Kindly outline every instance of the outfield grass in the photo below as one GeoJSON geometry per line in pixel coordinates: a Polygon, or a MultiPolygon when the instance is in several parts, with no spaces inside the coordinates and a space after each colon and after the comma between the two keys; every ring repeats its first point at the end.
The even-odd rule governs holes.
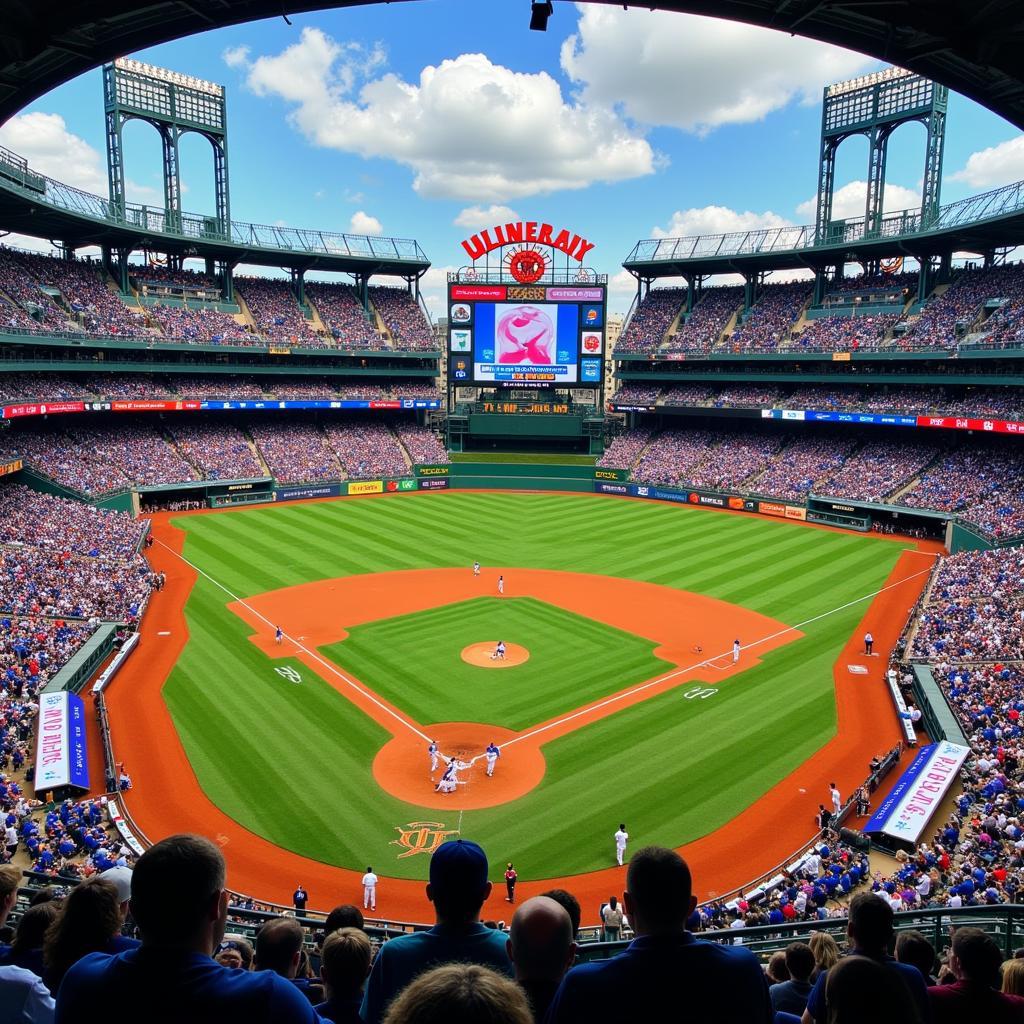
{"type": "Polygon", "coordinates": [[[470,721],[496,725],[519,731],[635,683],[647,680],[674,666],[652,654],[655,643],[532,598],[483,597],[353,628],[345,640],[320,651],[422,724],[452,721],[470,721]],[[459,655],[467,644],[500,639],[527,647],[531,657],[525,664],[498,670],[466,664],[459,655]]]}
{"type": "MultiPolygon", "coordinates": [[[[472,562],[608,574],[704,593],[794,625],[878,590],[891,570],[902,546],[879,538],[810,529],[767,519],[593,496],[456,492],[251,509],[175,520],[187,533],[184,555],[239,597],[318,579],[401,569],[467,566],[472,562]]],[[[804,626],[805,637],[774,651],[708,700],[682,700],[678,690],[629,708],[544,746],[549,771],[541,785],[513,805],[464,813],[462,831],[484,842],[494,863],[514,858],[523,877],[581,872],[608,865],[610,834],[621,819],[644,841],[677,845],[716,829],[790,772],[830,738],[835,728],[832,664],[868,606],[857,604],[804,626]]],[[[248,629],[226,606],[228,595],[201,577],[186,608],[191,638],[163,691],[201,784],[214,802],[243,825],[285,847],[329,863],[355,868],[379,861],[385,874],[423,878],[421,858],[395,859],[394,827],[423,818],[423,809],[398,801],[378,789],[370,765],[387,734],[298,662],[303,684],[291,685],[274,672],[275,664],[247,639],[248,629]]],[[[386,626],[358,627],[334,654],[364,680],[374,678],[372,644],[359,637],[386,626]]],[[[519,712],[489,696],[486,713],[470,714],[472,693],[453,687],[448,720],[519,712]]],[[[454,648],[491,636],[441,637],[454,648]]],[[[577,704],[586,700],[588,680],[576,675],[577,704]]],[[[423,672],[424,688],[437,685],[435,668],[423,672]]],[[[413,696],[395,700],[418,718],[413,696]]],[[[497,684],[527,667],[492,673],[497,684]]],[[[432,708],[444,692],[432,692],[420,710],[432,708]]],[[[377,658],[382,665],[393,656],[385,644],[377,658]]],[[[454,803],[447,826],[453,828],[459,811],[454,803]]],[[[498,769],[515,770],[511,756],[498,769]]]]}

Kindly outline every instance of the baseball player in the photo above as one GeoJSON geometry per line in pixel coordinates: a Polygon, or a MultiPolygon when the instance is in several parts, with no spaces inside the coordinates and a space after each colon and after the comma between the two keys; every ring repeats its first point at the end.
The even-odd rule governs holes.
{"type": "Polygon", "coordinates": [[[737,664],[740,658],[740,653],[741,647],[739,639],[735,639],[733,645],[732,656],[733,664],[737,664]]]}
{"type": "Polygon", "coordinates": [[[830,783],[830,794],[834,817],[838,817],[842,806],[841,795],[834,782],[830,783]]]}
{"type": "Polygon", "coordinates": [[[378,881],[378,877],[373,871],[372,867],[368,866],[362,879],[362,883],[364,891],[364,909],[376,910],[376,888],[378,881]]]}
{"type": "Polygon", "coordinates": [[[473,566],[473,577],[479,577],[481,567],[479,561],[474,561],[473,566]]]}
{"type": "Polygon", "coordinates": [[[451,759],[444,773],[435,788],[435,792],[450,793],[455,792],[458,784],[457,767],[459,763],[455,759],[451,759]]]}
{"type": "Polygon", "coordinates": [[[500,757],[500,748],[492,742],[487,747],[485,752],[486,762],[486,775],[489,777],[493,776],[497,759],[500,757]]]}
{"type": "Polygon", "coordinates": [[[497,586],[498,591],[499,595],[503,595],[504,591],[504,580],[502,575],[499,575],[497,586]]]}
{"type": "Polygon", "coordinates": [[[616,856],[618,865],[622,866],[627,843],[629,836],[625,829],[624,823],[621,823],[614,836],[616,849],[616,856]]]}
{"type": "Polygon", "coordinates": [[[865,634],[864,640],[865,648],[865,653],[868,657],[873,655],[873,646],[874,640],[870,631],[865,634]]]}
{"type": "Polygon", "coordinates": [[[276,644],[281,645],[283,638],[283,629],[278,625],[275,632],[275,640],[276,644]]]}
{"type": "Polygon", "coordinates": [[[431,740],[427,749],[431,761],[430,768],[432,778],[438,766],[439,760],[439,746],[435,740],[431,740]]]}
{"type": "Polygon", "coordinates": [[[505,660],[506,648],[504,641],[499,641],[495,649],[491,656],[491,660],[505,660]]]}

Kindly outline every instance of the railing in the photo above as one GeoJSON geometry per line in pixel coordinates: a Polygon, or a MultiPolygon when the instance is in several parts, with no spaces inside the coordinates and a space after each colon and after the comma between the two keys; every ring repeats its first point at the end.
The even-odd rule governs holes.
{"type": "Polygon", "coordinates": [[[416,240],[379,236],[361,235],[259,224],[233,220],[226,226],[214,216],[182,212],[169,221],[165,209],[127,202],[121,211],[107,199],[31,171],[26,159],[2,149],[0,159],[21,171],[20,181],[17,175],[0,180],[0,187],[56,209],[130,229],[207,242],[287,251],[296,253],[408,262],[422,266],[430,263],[416,240]],[[39,181],[38,187],[27,184],[29,180],[39,181]]]}
{"type": "Polygon", "coordinates": [[[865,217],[827,226],[820,237],[815,225],[776,227],[720,234],[642,240],[636,243],[623,265],[668,262],[734,256],[781,253],[817,247],[825,247],[935,233],[1024,211],[1024,180],[940,207],[936,217],[928,224],[921,208],[909,209],[885,215],[876,229],[868,229],[865,217]]]}

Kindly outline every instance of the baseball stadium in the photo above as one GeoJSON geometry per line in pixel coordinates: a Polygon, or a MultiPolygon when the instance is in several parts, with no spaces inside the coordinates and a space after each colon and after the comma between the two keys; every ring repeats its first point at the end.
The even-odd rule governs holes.
{"type": "MultiPolygon", "coordinates": [[[[355,87],[340,76],[324,92],[348,116],[406,117],[409,97],[464,58],[502,78],[472,20],[437,47],[416,28],[421,85],[376,72],[382,48],[452,5],[362,0],[79,2],[0,3],[0,759],[0,1005],[38,987],[38,1021],[80,1019],[85,1000],[168,983],[131,970],[173,910],[206,894],[175,891],[173,855],[222,864],[198,949],[212,972],[246,948],[262,980],[260,1020],[419,1021],[416,986],[471,955],[434,956],[399,986],[384,969],[446,925],[442,895],[483,871],[472,918],[499,976],[504,1010],[465,1009],[455,988],[439,1004],[449,1020],[570,1021],[593,1015],[599,984],[640,985],[643,949],[673,933],[724,959],[705,969],[738,993],[736,1011],[695,1012],[692,1020],[813,1021],[838,1020],[976,1020],[997,996],[1006,1020],[1024,1020],[1024,980],[1007,968],[1024,937],[1024,364],[1024,180],[974,187],[986,148],[954,173],[949,152],[975,110],[1024,130],[1023,22],[1017,4],[645,0],[645,4],[500,2],[479,19],[544,53],[561,40],[562,67],[583,67],[593,26],[714,24],[864,58],[818,63],[802,102],[818,169],[778,140],[776,181],[739,180],[752,210],[790,175],[817,182],[804,218],[677,219],[652,232],[637,180],[614,184],[614,201],[557,209],[559,183],[487,193],[475,139],[457,143],[448,199],[496,203],[439,221],[434,163],[394,157],[417,172],[396,236],[364,212],[291,227],[304,171],[346,128],[309,121],[323,101],[292,51],[313,42],[362,62],[355,87]],[[527,970],[530,912],[570,923],[571,952],[542,986],[527,970]],[[880,1006],[844,1017],[820,937],[851,950],[880,1006]],[[106,153],[67,133],[49,150],[40,141],[68,96],[91,120],[106,153]],[[670,888],[688,867],[678,923],[645,903],[645,870],[670,888]],[[236,94],[186,55],[211,37],[227,73],[248,75],[236,94]],[[258,141],[275,117],[295,133],[286,163],[262,162],[258,141]],[[75,920],[75,897],[119,903],[111,935],[75,920]],[[894,965],[915,942],[931,949],[906,990],[884,995],[894,965]],[[242,33],[273,18],[279,56],[251,56],[242,33]],[[341,957],[363,954],[376,959],[342,998],[341,957]],[[864,919],[885,914],[887,949],[870,954],[864,919]],[[891,180],[894,163],[918,168],[914,193],[891,180]],[[81,188],[85,149],[105,187],[81,188]],[[251,113],[272,92],[297,107],[251,113]],[[863,177],[852,212],[843,178],[863,177]],[[610,252],[614,220],[631,242],[610,252]],[[793,965],[814,948],[811,980],[793,965]],[[801,1008],[781,988],[807,983],[801,1008]],[[153,174],[138,168],[145,135],[153,174]]],[[[175,995],[154,1019],[235,1019],[226,982],[210,975],[210,992],[175,995]]],[[[613,76],[606,116],[637,133],[636,98],[613,76]]],[[[730,135],[738,161],[773,129],[761,114],[730,135]]],[[[692,169],[655,161],[673,196],[685,196],[692,169]]],[[[657,993],[703,970],[684,960],[657,993]]],[[[338,164],[346,191],[376,187],[338,164]]],[[[457,104],[484,103],[484,80],[457,104]]]]}

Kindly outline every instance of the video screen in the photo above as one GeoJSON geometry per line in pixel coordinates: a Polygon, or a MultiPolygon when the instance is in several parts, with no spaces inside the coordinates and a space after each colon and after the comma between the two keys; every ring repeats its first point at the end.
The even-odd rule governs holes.
{"type": "Polygon", "coordinates": [[[538,380],[558,384],[576,383],[578,376],[579,313],[574,304],[522,303],[481,303],[476,306],[476,328],[473,348],[474,378],[481,382],[512,382],[538,380]]]}

